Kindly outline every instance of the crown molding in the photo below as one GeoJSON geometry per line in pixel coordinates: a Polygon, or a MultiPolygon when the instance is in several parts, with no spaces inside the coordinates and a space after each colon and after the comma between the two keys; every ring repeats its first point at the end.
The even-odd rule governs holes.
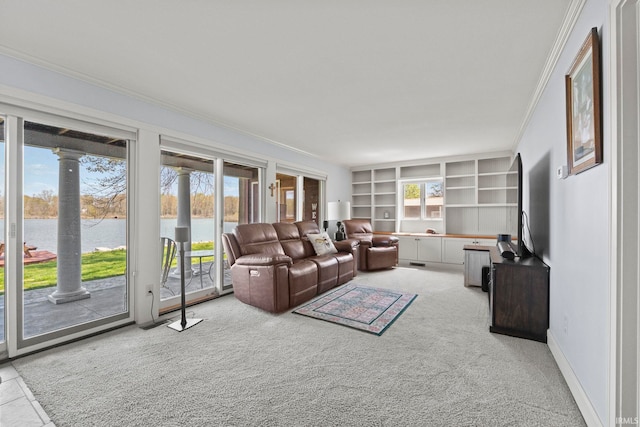
{"type": "Polygon", "coordinates": [[[554,43],[545,63],[544,67],[521,126],[514,140],[514,150],[520,141],[535,111],[560,57],[573,30],[583,8],[588,0],[572,0],[568,6],[565,15],[562,26],[559,30],[554,43]]]}
{"type": "Polygon", "coordinates": [[[265,136],[248,129],[244,129],[238,125],[225,122],[221,120],[203,115],[169,102],[164,101],[118,85],[116,85],[69,68],[57,65],[0,44],[0,54],[2,54],[15,59],[56,73],[71,78],[81,81],[88,84],[159,107],[208,124],[256,139],[305,156],[325,161],[329,160],[327,159],[265,136]]]}

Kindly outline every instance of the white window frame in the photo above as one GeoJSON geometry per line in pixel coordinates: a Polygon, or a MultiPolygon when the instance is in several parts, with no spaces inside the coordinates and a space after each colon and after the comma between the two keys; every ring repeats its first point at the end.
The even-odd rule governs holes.
{"type": "MultiPolygon", "coordinates": [[[[427,195],[426,190],[428,183],[438,182],[444,187],[444,181],[443,177],[428,177],[430,178],[425,178],[410,180],[402,180],[398,182],[399,187],[397,192],[400,196],[399,211],[398,216],[400,220],[407,221],[424,221],[428,220],[433,221],[443,221],[444,217],[444,209],[441,210],[441,217],[431,217],[427,216],[427,205],[426,201],[429,196],[427,195]],[[420,217],[405,217],[405,185],[411,185],[412,183],[420,186],[420,217]]],[[[444,208],[444,196],[442,198],[442,208],[444,208]]]]}

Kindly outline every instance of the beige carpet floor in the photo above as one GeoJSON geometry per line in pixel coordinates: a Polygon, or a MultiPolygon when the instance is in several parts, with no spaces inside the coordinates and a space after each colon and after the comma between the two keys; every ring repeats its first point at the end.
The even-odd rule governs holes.
{"type": "Polygon", "coordinates": [[[546,344],[490,333],[487,295],[478,288],[464,288],[462,272],[402,267],[387,271],[361,274],[354,280],[366,285],[417,293],[418,297],[381,337],[288,312],[274,315],[243,304],[230,295],[190,308],[189,316],[206,319],[187,331],[177,332],[163,325],[147,330],[131,326],[15,360],[13,364],[57,426],[501,426],[584,426],[583,420],[546,344]]]}

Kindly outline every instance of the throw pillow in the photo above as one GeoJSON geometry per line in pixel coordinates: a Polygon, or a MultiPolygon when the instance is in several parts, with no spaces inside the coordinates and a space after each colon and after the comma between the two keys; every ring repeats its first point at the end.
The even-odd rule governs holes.
{"type": "Polygon", "coordinates": [[[307,234],[308,239],[312,244],[317,255],[322,255],[334,253],[338,252],[330,238],[326,232],[323,232],[319,234],[307,234]]]}

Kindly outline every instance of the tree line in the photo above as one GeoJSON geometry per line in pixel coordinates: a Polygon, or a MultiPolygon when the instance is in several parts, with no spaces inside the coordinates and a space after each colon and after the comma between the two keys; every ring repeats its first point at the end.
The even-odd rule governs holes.
{"type": "MultiPolygon", "coordinates": [[[[93,195],[80,195],[80,201],[81,217],[85,219],[125,218],[127,214],[126,194],[120,193],[105,197],[97,197],[93,195]]],[[[58,217],[58,196],[49,190],[44,190],[38,194],[31,196],[24,195],[24,218],[38,219],[54,218],[58,217]]],[[[214,196],[209,194],[196,193],[191,195],[191,213],[193,217],[213,217],[215,210],[215,201],[214,196]]],[[[177,217],[178,200],[176,196],[169,194],[161,194],[161,217],[177,217]]],[[[237,221],[238,216],[239,200],[238,196],[226,196],[224,200],[225,221],[237,221]]],[[[0,212],[4,212],[4,197],[0,197],[0,212]]]]}
{"type": "MultiPolygon", "coordinates": [[[[202,217],[209,218],[214,216],[215,208],[215,200],[214,195],[208,194],[196,193],[191,195],[191,213],[192,217],[202,217]]],[[[173,217],[177,216],[178,200],[177,196],[170,194],[161,194],[161,217],[173,217]]],[[[239,197],[235,196],[224,196],[224,217],[225,221],[233,222],[238,220],[239,204],[239,197]]]]}

